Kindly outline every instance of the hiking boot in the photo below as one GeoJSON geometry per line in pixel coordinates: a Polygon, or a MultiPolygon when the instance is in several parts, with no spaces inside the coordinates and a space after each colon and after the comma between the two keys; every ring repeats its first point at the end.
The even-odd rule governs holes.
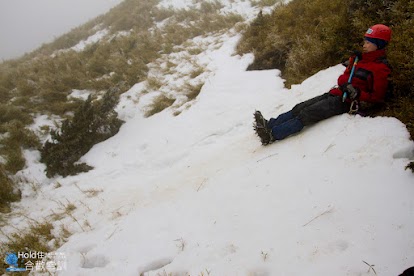
{"type": "Polygon", "coordinates": [[[274,142],[274,138],[272,134],[271,129],[268,128],[268,122],[262,115],[260,111],[255,111],[254,116],[255,121],[253,125],[255,131],[259,138],[260,138],[262,145],[266,145],[270,144],[274,142]]]}

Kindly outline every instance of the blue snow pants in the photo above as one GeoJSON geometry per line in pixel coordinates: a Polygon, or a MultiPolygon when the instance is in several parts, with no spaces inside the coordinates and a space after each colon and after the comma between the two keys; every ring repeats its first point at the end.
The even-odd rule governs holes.
{"type": "Polygon", "coordinates": [[[298,104],[290,111],[282,114],[275,118],[271,118],[269,121],[268,126],[271,130],[273,137],[277,140],[281,140],[302,130],[306,126],[311,125],[328,118],[348,112],[350,108],[350,104],[346,102],[342,102],[342,98],[326,92],[325,94],[318,96],[298,104]]]}

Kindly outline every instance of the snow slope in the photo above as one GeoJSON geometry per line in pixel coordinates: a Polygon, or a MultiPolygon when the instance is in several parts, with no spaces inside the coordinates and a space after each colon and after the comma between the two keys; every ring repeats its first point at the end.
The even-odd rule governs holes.
{"type": "MultiPolygon", "coordinates": [[[[244,71],[252,59],[252,55],[234,56],[234,48],[240,36],[229,33],[220,48],[214,47],[199,55],[200,59],[208,58],[211,73],[194,103],[176,117],[170,108],[149,118],[143,118],[142,84],[138,84],[124,95],[119,106],[119,114],[126,122],[116,136],[96,146],[82,159],[96,169],[74,177],[46,179],[36,153],[27,152],[32,165],[21,174],[37,178],[42,184],[36,194],[27,189],[20,208],[29,211],[32,218],[44,218],[67,203],[77,206],[71,216],[54,222],[56,228],[62,226],[74,233],[58,251],[66,254],[67,268],[58,275],[320,275],[375,275],[366,262],[374,267],[377,275],[397,275],[414,264],[414,175],[403,168],[414,155],[414,146],[404,125],[394,118],[365,118],[346,114],[329,119],[306,129],[299,134],[266,147],[261,146],[252,129],[253,111],[258,108],[267,118],[287,111],[297,103],[325,92],[334,85],[344,68],[339,65],[320,72],[299,85],[287,90],[278,70],[244,71]]],[[[15,218],[17,225],[22,218],[15,218]]]]}
{"type": "MultiPolygon", "coordinates": [[[[262,147],[252,131],[252,112],[259,107],[267,117],[288,110],[296,103],[321,93],[330,88],[343,69],[341,65],[323,71],[290,90],[284,89],[278,70],[246,72],[245,69],[252,56],[231,56],[238,37],[233,37],[210,57],[218,69],[206,84],[196,102],[190,109],[175,117],[167,110],[146,120],[138,115],[128,120],[117,136],[96,146],[83,159],[97,169],[86,174],[61,180],[64,188],[76,184],[84,190],[91,189],[104,191],[98,197],[88,201],[88,210],[79,209],[74,215],[89,220],[92,229],[74,234],[61,249],[68,257],[67,270],[61,275],[140,275],[201,275],[290,275],[370,275],[366,262],[374,265],[379,275],[395,275],[414,263],[414,225],[413,174],[403,169],[407,161],[403,153],[412,155],[413,145],[403,124],[392,118],[366,118],[343,115],[320,123],[295,136],[267,147],[262,147]]],[[[65,188],[54,196],[80,200],[81,193],[68,195],[65,188]]]]}

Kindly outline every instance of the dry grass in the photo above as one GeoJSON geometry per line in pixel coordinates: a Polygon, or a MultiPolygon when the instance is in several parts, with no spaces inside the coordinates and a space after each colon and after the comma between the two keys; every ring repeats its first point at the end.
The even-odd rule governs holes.
{"type": "MultiPolygon", "coordinates": [[[[32,251],[48,253],[55,249],[56,247],[50,245],[50,241],[54,240],[55,238],[52,233],[53,227],[52,223],[46,221],[44,222],[32,222],[28,229],[22,232],[18,231],[10,235],[4,235],[7,237],[8,241],[0,245],[1,252],[28,252],[32,251]]],[[[29,261],[35,264],[37,259],[32,259],[19,259],[23,264],[29,261]]],[[[5,273],[5,269],[3,265],[0,269],[0,274],[5,273]]]]}
{"type": "Polygon", "coordinates": [[[149,106],[148,106],[146,111],[145,112],[145,117],[149,117],[158,113],[171,106],[172,106],[175,101],[175,99],[170,98],[163,94],[162,94],[158,96],[157,96],[149,106]]]}

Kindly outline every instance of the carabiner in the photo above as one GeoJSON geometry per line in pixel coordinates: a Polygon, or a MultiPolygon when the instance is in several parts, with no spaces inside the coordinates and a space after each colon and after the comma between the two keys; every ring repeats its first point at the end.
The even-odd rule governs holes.
{"type": "Polygon", "coordinates": [[[357,100],[353,100],[355,101],[352,101],[349,112],[349,114],[356,114],[358,112],[359,108],[359,104],[357,100]]]}

